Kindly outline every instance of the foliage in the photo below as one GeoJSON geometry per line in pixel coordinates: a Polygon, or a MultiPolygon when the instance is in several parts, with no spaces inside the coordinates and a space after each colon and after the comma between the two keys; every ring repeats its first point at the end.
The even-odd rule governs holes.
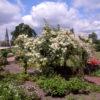
{"type": "Polygon", "coordinates": [[[11,84],[7,83],[6,84],[4,83],[0,83],[0,99],[5,100],[16,100],[14,99],[19,100],[17,99],[21,100],[21,95],[24,96],[22,94],[20,95],[19,91],[18,90],[15,86],[10,83],[11,84]]]}
{"type": "MultiPolygon", "coordinates": [[[[24,45],[24,44],[28,42],[28,40],[32,40],[32,38],[28,39],[27,36],[21,35],[20,35],[18,39],[16,39],[15,43],[17,44],[13,50],[16,55],[16,60],[18,60],[21,64],[25,71],[25,75],[27,73],[28,61],[30,57],[27,53],[29,53],[28,47],[27,49],[24,45]]],[[[32,42],[33,41],[31,41],[31,42],[32,42]]]]}
{"type": "MultiPolygon", "coordinates": [[[[0,76],[0,100],[40,100],[40,99],[34,91],[33,90],[31,94],[27,94],[26,90],[23,90],[25,89],[21,87],[23,83],[22,84],[23,79],[26,79],[25,76],[26,78],[26,75],[21,73],[22,74],[15,74],[3,73],[2,75],[2,79],[0,76]]],[[[0,75],[1,77],[1,72],[0,75]]]]}
{"type": "Polygon", "coordinates": [[[26,35],[30,37],[34,37],[33,36],[35,37],[36,36],[36,32],[29,26],[23,23],[22,23],[15,27],[15,30],[11,33],[12,35],[12,41],[14,41],[18,36],[22,34],[26,35]]]}
{"type": "Polygon", "coordinates": [[[39,85],[48,95],[57,96],[63,96],[67,93],[73,93],[78,94],[76,93],[88,94],[90,92],[100,92],[100,86],[98,86],[94,84],[89,83],[77,77],[71,78],[68,80],[63,79],[62,77],[58,76],[48,77],[42,76],[40,77],[36,80],[39,85]]]}
{"type": "Polygon", "coordinates": [[[89,34],[89,38],[91,38],[94,44],[97,40],[97,35],[94,31],[92,34],[89,34]]]}
{"type": "Polygon", "coordinates": [[[38,83],[39,84],[42,89],[43,87],[43,89],[48,95],[55,96],[64,96],[66,92],[66,81],[62,78],[59,76],[55,76],[51,78],[41,77],[39,78],[38,83]]]}
{"type": "Polygon", "coordinates": [[[0,50],[0,66],[4,65],[8,63],[7,60],[8,51],[6,49],[4,50],[0,50]]]}
{"type": "Polygon", "coordinates": [[[70,78],[69,81],[66,82],[66,87],[67,91],[74,93],[81,93],[79,92],[83,93],[81,92],[85,93],[83,92],[87,91],[87,83],[76,77],[77,78],[70,78]]]}
{"type": "MultiPolygon", "coordinates": [[[[79,37],[74,34],[75,33],[70,33],[70,31],[66,31],[61,29],[56,31],[48,27],[45,27],[45,28],[42,35],[36,38],[28,38],[28,36],[26,35],[21,35],[17,38],[15,42],[16,46],[15,45],[16,55],[20,58],[28,58],[27,61],[27,65],[29,66],[33,66],[40,67],[42,70],[47,69],[47,70],[50,69],[57,68],[58,66],[61,67],[65,66],[66,67],[68,66],[73,69],[73,68],[76,69],[81,67],[82,68],[84,67],[88,58],[88,57],[91,53],[91,41],[87,38],[79,37]]],[[[23,61],[25,60],[23,59],[22,59],[23,61]]]]}
{"type": "Polygon", "coordinates": [[[92,83],[89,83],[86,81],[76,77],[77,78],[73,77],[75,78],[70,78],[68,82],[67,80],[67,83],[66,87],[67,85],[67,90],[71,91],[69,92],[78,93],[85,93],[94,92],[98,92],[99,94],[100,90],[100,86],[92,83]]]}
{"type": "Polygon", "coordinates": [[[96,51],[100,51],[100,40],[97,40],[95,44],[96,51]]]}
{"type": "Polygon", "coordinates": [[[7,58],[8,52],[6,49],[1,51],[1,56],[5,58],[7,58]]]}
{"type": "Polygon", "coordinates": [[[100,77],[100,69],[95,71],[92,73],[92,75],[100,77]]]}
{"type": "Polygon", "coordinates": [[[100,41],[97,37],[97,34],[93,32],[92,34],[89,34],[89,39],[90,37],[95,45],[95,47],[96,51],[100,51],[100,41]]]}
{"type": "Polygon", "coordinates": [[[27,74],[21,73],[17,75],[17,80],[21,80],[25,81],[29,80],[29,77],[31,77],[27,74]]]}
{"type": "Polygon", "coordinates": [[[6,82],[8,83],[0,82],[0,99],[3,100],[32,100],[27,98],[30,98],[26,96],[23,90],[18,87],[17,87],[12,83],[6,82]]]}

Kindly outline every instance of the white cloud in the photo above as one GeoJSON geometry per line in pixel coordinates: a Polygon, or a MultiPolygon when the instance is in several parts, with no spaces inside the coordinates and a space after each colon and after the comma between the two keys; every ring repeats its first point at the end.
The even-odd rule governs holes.
{"type": "MultiPolygon", "coordinates": [[[[24,23],[28,24],[34,27],[35,28],[39,28],[44,25],[44,18],[46,19],[49,24],[54,26],[58,24],[62,25],[61,26],[66,28],[67,27],[73,28],[71,27],[73,27],[78,34],[78,31],[80,35],[80,32],[86,32],[83,34],[86,34],[93,31],[97,32],[99,35],[100,29],[100,21],[96,20],[83,19],[80,18],[80,13],[79,13],[77,8],[71,7],[70,6],[70,10],[68,7],[66,3],[56,2],[43,2],[35,6],[33,6],[31,11],[30,15],[23,16],[23,19],[24,23]]],[[[80,6],[80,2],[77,1],[82,1],[80,0],[75,0],[79,3],[78,6],[79,4],[80,6]]],[[[86,1],[84,0],[83,0],[83,4],[84,6],[86,1]]]]}
{"type": "Polygon", "coordinates": [[[23,17],[23,20],[24,22],[29,24],[29,23],[35,27],[40,27],[44,25],[44,20],[45,18],[50,25],[55,25],[59,24],[64,27],[72,25],[72,22],[76,19],[78,18],[77,13],[78,13],[76,9],[70,8],[72,9],[68,9],[68,7],[66,3],[52,2],[45,2],[41,3],[37,5],[32,7],[32,11],[31,11],[30,15],[27,15],[23,17]]]}
{"type": "Polygon", "coordinates": [[[88,13],[95,12],[93,11],[100,10],[100,0],[73,0],[73,6],[76,8],[83,8],[84,11],[88,13]]]}
{"type": "Polygon", "coordinates": [[[0,0],[0,25],[3,24],[8,23],[15,20],[19,20],[20,15],[21,17],[20,12],[20,8],[16,5],[12,4],[6,0],[0,0]]]}
{"type": "MultiPolygon", "coordinates": [[[[74,2],[74,6],[73,6],[69,8],[67,4],[63,2],[43,2],[39,4],[33,6],[31,10],[30,14],[23,16],[21,16],[21,10],[23,10],[23,4],[19,1],[21,0],[17,0],[17,4],[16,5],[11,3],[6,0],[0,0],[0,33],[4,33],[6,27],[9,27],[9,31],[10,30],[14,29],[14,26],[21,22],[23,22],[30,25],[32,27],[39,30],[44,24],[44,19],[46,19],[49,24],[54,26],[58,24],[62,25],[60,26],[65,28],[67,27],[71,28],[73,27],[77,33],[84,32],[86,32],[86,34],[93,31],[97,32],[98,36],[99,35],[100,29],[99,13],[97,17],[92,19],[91,17],[90,19],[84,18],[85,19],[80,18],[81,13],[79,12],[78,8],[82,6],[87,9],[89,5],[89,3],[87,3],[89,0],[88,1],[84,0],[75,0],[74,2]],[[8,10],[10,11],[7,11],[8,10]]],[[[3,34],[0,34],[0,37],[3,37],[3,34]]],[[[91,2],[90,5],[92,6],[91,2]]],[[[99,7],[100,6],[96,7],[99,8],[99,7]]],[[[93,1],[95,0],[90,0],[93,1]]],[[[96,4],[95,2],[95,4],[94,7],[96,4]]],[[[97,3],[97,0],[96,1],[97,3]]],[[[99,6],[99,3],[98,4],[99,6]]]]}
{"type": "Polygon", "coordinates": [[[7,29],[12,30],[14,26],[20,22],[21,22],[21,12],[20,14],[21,10],[20,8],[17,4],[13,4],[6,0],[0,0],[0,40],[5,38],[4,37],[4,36],[6,28],[9,28],[7,29]]]}

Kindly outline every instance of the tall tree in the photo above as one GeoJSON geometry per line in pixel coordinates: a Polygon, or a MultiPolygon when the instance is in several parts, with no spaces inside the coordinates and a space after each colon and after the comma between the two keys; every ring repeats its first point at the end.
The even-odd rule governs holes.
{"type": "Polygon", "coordinates": [[[15,27],[15,30],[11,33],[12,37],[12,41],[14,41],[19,35],[24,34],[29,36],[27,37],[35,37],[37,35],[35,31],[28,25],[23,23],[22,23],[15,27]]]}
{"type": "Polygon", "coordinates": [[[70,30],[70,33],[74,34],[74,29],[72,27],[70,30]]]}
{"type": "Polygon", "coordinates": [[[100,51],[100,39],[97,38],[97,34],[93,32],[92,34],[89,34],[89,39],[90,37],[95,45],[95,49],[96,51],[100,51]]]}
{"type": "Polygon", "coordinates": [[[89,34],[89,38],[91,38],[94,44],[97,40],[97,34],[94,32],[91,33],[93,34],[89,34]]]}

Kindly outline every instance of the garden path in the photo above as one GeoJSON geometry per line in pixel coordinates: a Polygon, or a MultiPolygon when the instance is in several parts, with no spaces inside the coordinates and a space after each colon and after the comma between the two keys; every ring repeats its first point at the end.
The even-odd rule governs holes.
{"type": "Polygon", "coordinates": [[[15,57],[8,57],[7,60],[8,61],[8,65],[5,66],[4,69],[6,71],[13,74],[20,73],[23,69],[22,68],[18,66],[19,65],[15,63],[15,57]]]}
{"type": "Polygon", "coordinates": [[[84,79],[91,83],[93,83],[97,85],[100,85],[100,77],[92,76],[85,76],[84,79]]]}

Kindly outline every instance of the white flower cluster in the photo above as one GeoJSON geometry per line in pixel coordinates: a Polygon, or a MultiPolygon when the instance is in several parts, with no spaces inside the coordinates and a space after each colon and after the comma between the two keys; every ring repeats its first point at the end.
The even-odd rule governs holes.
{"type": "Polygon", "coordinates": [[[64,60],[65,54],[66,56],[69,50],[72,51],[75,49],[77,49],[77,50],[81,48],[85,49],[86,51],[90,53],[91,51],[90,46],[91,48],[90,43],[92,42],[88,40],[90,39],[86,39],[82,37],[77,36],[74,34],[72,34],[68,31],[61,30],[57,31],[51,30],[50,32],[44,31],[43,30],[43,34],[39,37],[33,38],[28,38],[27,35],[21,35],[17,38],[15,44],[16,42],[16,55],[18,56],[23,55],[28,56],[31,58],[28,61],[29,65],[34,66],[32,65],[37,65],[37,64],[41,66],[42,65],[46,65],[46,64],[51,62],[52,64],[56,62],[61,64],[62,65],[64,60]],[[69,48],[70,45],[73,48],[69,48]],[[73,50],[70,50],[71,49],[73,50]]]}

